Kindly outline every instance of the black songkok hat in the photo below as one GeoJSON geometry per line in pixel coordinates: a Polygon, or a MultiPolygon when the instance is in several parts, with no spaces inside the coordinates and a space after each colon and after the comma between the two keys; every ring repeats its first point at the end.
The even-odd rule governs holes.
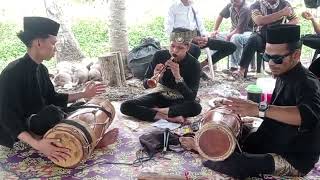
{"type": "Polygon", "coordinates": [[[191,42],[193,38],[197,36],[197,31],[195,30],[189,30],[185,29],[182,31],[175,32],[173,31],[170,35],[170,41],[174,41],[180,43],[189,43],[191,42]]]}
{"type": "Polygon", "coordinates": [[[281,44],[298,42],[300,39],[300,26],[296,25],[286,24],[278,24],[280,25],[275,25],[268,27],[267,32],[266,38],[266,42],[270,44],[281,44]]]}
{"type": "Polygon", "coordinates": [[[23,21],[24,21],[23,31],[21,31],[17,34],[21,41],[25,44],[26,44],[36,38],[40,38],[49,35],[57,36],[59,30],[60,24],[48,18],[42,17],[24,17],[23,21]]]}

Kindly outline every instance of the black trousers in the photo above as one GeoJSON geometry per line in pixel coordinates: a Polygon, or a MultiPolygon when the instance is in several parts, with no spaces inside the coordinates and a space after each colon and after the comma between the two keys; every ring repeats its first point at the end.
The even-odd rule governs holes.
{"type": "Polygon", "coordinates": [[[312,62],[310,66],[309,65],[309,70],[319,78],[320,78],[320,57],[318,58],[312,62]]]}
{"type": "Polygon", "coordinates": [[[274,161],[272,155],[264,153],[264,150],[262,150],[257,147],[255,142],[259,140],[254,136],[252,136],[257,129],[258,128],[247,127],[249,126],[243,126],[241,135],[239,137],[240,141],[239,142],[242,146],[242,151],[247,153],[241,153],[237,147],[235,150],[228,158],[223,161],[214,162],[209,160],[204,162],[203,165],[215,171],[237,178],[243,179],[247,177],[251,177],[258,176],[261,174],[272,174],[275,169],[274,161]]]}
{"type": "Polygon", "coordinates": [[[67,107],[61,107],[53,105],[48,105],[43,107],[38,113],[34,114],[33,114],[28,118],[26,123],[28,130],[29,131],[37,135],[41,136],[45,134],[48,130],[52,128],[62,120],[66,118],[68,114],[78,109],[83,105],[84,105],[84,102],[76,102],[67,107]]]}
{"type": "Polygon", "coordinates": [[[27,122],[26,124],[29,131],[35,134],[40,136],[44,135],[47,131],[53,127],[62,120],[63,120],[66,115],[66,114],[60,107],[53,105],[47,105],[49,106],[44,106],[42,110],[36,114],[32,114],[27,120],[27,122]]]}
{"type": "Polygon", "coordinates": [[[198,45],[191,43],[191,46],[188,52],[188,53],[196,59],[198,60],[199,56],[200,58],[201,50],[198,45]]]}
{"type": "MultiPolygon", "coordinates": [[[[313,49],[320,50],[320,35],[314,34],[308,34],[301,37],[301,39],[303,44],[313,49]]],[[[309,70],[313,73],[319,78],[320,78],[320,58],[316,59],[317,58],[317,54],[313,57],[311,65],[309,66],[309,70]]]]}
{"type": "Polygon", "coordinates": [[[125,102],[121,104],[120,110],[123,114],[134,117],[141,120],[148,121],[154,121],[154,118],[157,112],[151,108],[157,107],[162,108],[169,107],[168,117],[173,117],[179,116],[188,117],[192,117],[197,115],[200,114],[201,110],[202,109],[200,104],[194,101],[184,101],[183,99],[173,100],[167,99],[164,97],[159,93],[151,93],[153,94],[148,94],[132,100],[125,101],[125,102]]]}
{"type": "Polygon", "coordinates": [[[216,161],[218,162],[210,161],[204,161],[203,165],[213,170],[233,177],[243,179],[247,177],[251,177],[258,176],[261,174],[271,174],[274,172],[275,168],[274,161],[272,155],[268,154],[257,154],[243,153],[235,152],[228,157],[228,158],[223,161],[216,161]]]}
{"type": "Polygon", "coordinates": [[[301,38],[303,44],[313,49],[320,49],[320,35],[314,34],[308,34],[306,35],[305,35],[302,37],[301,38]]]}
{"type": "Polygon", "coordinates": [[[265,48],[266,41],[265,36],[258,33],[252,33],[245,46],[241,57],[239,65],[243,68],[246,69],[249,67],[250,63],[254,57],[255,52],[263,52],[265,48]]]}
{"type": "MultiPolygon", "coordinates": [[[[216,52],[212,54],[211,59],[212,57],[212,62],[213,64],[217,63],[220,59],[222,59],[227,56],[231,55],[236,49],[237,48],[236,45],[230,42],[221,40],[211,39],[210,41],[211,46],[209,46],[209,49],[212,50],[216,51],[216,52]]],[[[192,43],[190,48],[189,51],[190,54],[197,59],[198,59],[201,53],[201,49],[199,48],[197,44],[194,44],[192,43]]]]}
{"type": "Polygon", "coordinates": [[[231,42],[220,40],[213,39],[212,42],[213,46],[209,46],[209,49],[212,50],[216,51],[216,52],[212,54],[211,59],[212,57],[212,62],[213,64],[217,63],[217,62],[225,57],[226,57],[232,54],[236,49],[237,48],[236,45],[231,42]]]}

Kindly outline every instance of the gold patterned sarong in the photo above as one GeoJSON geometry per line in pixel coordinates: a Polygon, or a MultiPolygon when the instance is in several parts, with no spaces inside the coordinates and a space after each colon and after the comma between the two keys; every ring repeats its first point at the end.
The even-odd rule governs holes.
{"type": "Polygon", "coordinates": [[[286,160],[279,155],[278,154],[270,153],[269,154],[273,157],[275,165],[275,170],[273,174],[273,175],[280,176],[302,176],[304,175],[297,170],[286,160]]]}
{"type": "Polygon", "coordinates": [[[167,87],[159,83],[158,83],[157,87],[151,89],[147,89],[146,92],[149,94],[155,93],[159,93],[166,99],[170,100],[174,100],[183,99],[184,98],[182,94],[178,91],[167,87]]]}

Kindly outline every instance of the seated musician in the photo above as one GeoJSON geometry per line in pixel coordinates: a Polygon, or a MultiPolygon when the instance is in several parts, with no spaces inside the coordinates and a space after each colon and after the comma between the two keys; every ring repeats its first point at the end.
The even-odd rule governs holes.
{"type": "MultiPolygon", "coordinates": [[[[315,17],[309,12],[308,13],[307,11],[302,13],[302,17],[306,19],[311,21],[315,32],[317,34],[308,34],[302,37],[303,44],[311,48],[315,49],[319,51],[320,49],[320,23],[317,22],[315,17]]],[[[310,66],[309,65],[309,70],[315,74],[319,79],[320,77],[320,56],[319,58],[315,57],[319,54],[315,54],[314,59],[312,59],[312,62],[310,66]]]]}
{"type": "MultiPolygon", "coordinates": [[[[269,105],[264,102],[258,104],[251,101],[234,98],[229,98],[222,103],[226,105],[236,113],[242,116],[258,116],[264,119],[257,131],[249,135],[242,143],[242,153],[236,151],[225,160],[216,162],[210,161],[205,161],[204,165],[215,171],[229,175],[234,177],[243,178],[251,176],[257,176],[260,174],[272,174],[280,176],[301,176],[305,175],[313,168],[319,157],[320,126],[319,122],[320,118],[320,85],[314,74],[302,66],[300,62],[301,47],[300,36],[300,27],[296,25],[286,25],[282,24],[269,27],[267,31],[266,46],[266,50],[264,54],[264,60],[268,62],[273,75],[276,79],[276,85],[272,97],[272,103],[269,105]]],[[[184,138],[180,141],[191,149],[196,149],[192,139],[188,138],[184,138]]]]}
{"type": "Polygon", "coordinates": [[[170,50],[163,50],[156,53],[145,74],[145,79],[143,84],[146,89],[151,88],[149,83],[150,79],[154,79],[159,82],[153,93],[150,93],[134,99],[126,101],[122,104],[120,109],[123,114],[134,117],[141,120],[148,121],[155,121],[161,119],[165,119],[172,122],[185,123],[187,117],[196,116],[201,112],[201,105],[195,101],[199,86],[200,76],[200,67],[199,62],[192,57],[188,52],[192,38],[194,37],[196,33],[187,29],[181,28],[175,28],[171,34],[170,39],[171,43],[170,50]]]}
{"type": "MultiPolygon", "coordinates": [[[[56,93],[55,89],[49,78],[48,69],[41,63],[45,60],[49,60],[54,56],[56,49],[55,45],[57,41],[57,35],[60,25],[56,22],[50,19],[41,17],[24,17],[24,31],[19,31],[18,36],[27,48],[27,53],[22,57],[10,63],[2,72],[0,78],[0,145],[6,146],[12,148],[14,144],[17,140],[21,140],[45,155],[51,160],[64,160],[68,155],[69,149],[56,146],[59,141],[58,139],[43,139],[33,135],[37,134],[41,136],[38,132],[44,133],[55,125],[63,118],[61,108],[67,108],[67,103],[75,101],[81,98],[90,98],[105,91],[105,86],[101,84],[88,84],[82,92],[71,94],[56,93]]],[[[114,142],[118,132],[116,129],[106,134],[103,143],[109,144],[114,142]]]]}

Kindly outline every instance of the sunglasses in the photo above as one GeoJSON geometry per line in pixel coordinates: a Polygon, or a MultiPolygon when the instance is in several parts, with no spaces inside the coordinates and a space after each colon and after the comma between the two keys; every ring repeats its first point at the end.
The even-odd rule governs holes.
{"type": "Polygon", "coordinates": [[[263,57],[262,57],[265,62],[269,62],[271,60],[276,64],[281,64],[283,63],[283,59],[288,56],[292,54],[292,52],[287,53],[289,54],[283,55],[270,55],[266,53],[263,54],[263,57]]]}

